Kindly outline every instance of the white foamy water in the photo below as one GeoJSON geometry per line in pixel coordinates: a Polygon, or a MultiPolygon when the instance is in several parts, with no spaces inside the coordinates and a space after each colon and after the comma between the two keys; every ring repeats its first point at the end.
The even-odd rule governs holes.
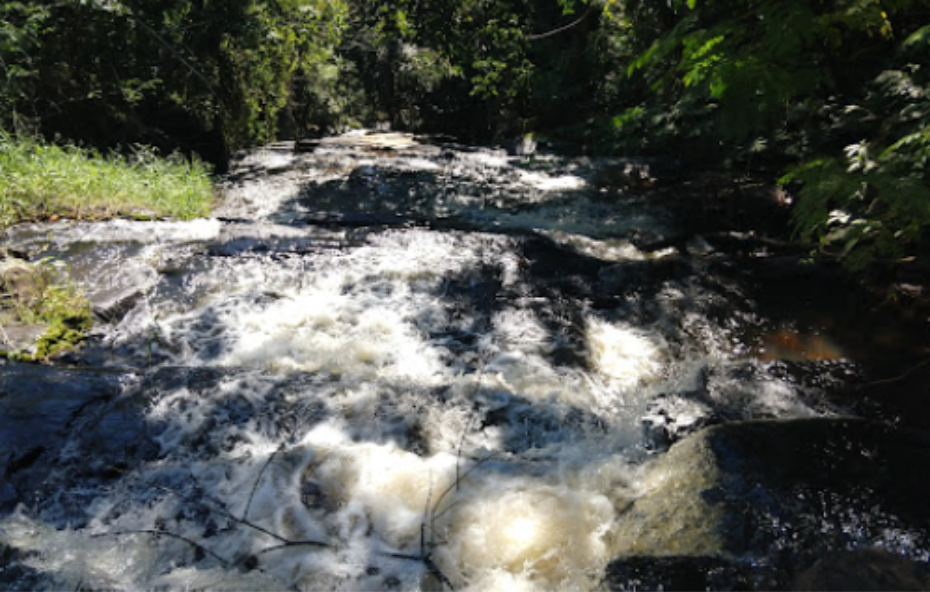
{"type": "Polygon", "coordinates": [[[611,382],[624,387],[632,387],[656,379],[663,367],[662,350],[654,338],[649,337],[641,331],[628,327],[614,325],[595,320],[589,323],[588,332],[589,349],[594,367],[611,382]]]}
{"type": "Polygon", "coordinates": [[[126,468],[108,484],[72,483],[62,499],[88,488],[94,495],[74,524],[51,524],[27,507],[0,520],[0,540],[54,588],[380,590],[384,589],[559,590],[594,589],[620,546],[611,533],[641,486],[639,475],[647,444],[641,423],[658,397],[706,387],[722,404],[732,399],[758,415],[813,415],[792,384],[770,378],[738,379],[727,373],[737,362],[727,328],[696,314],[728,300],[699,283],[660,278],[651,292],[625,282],[623,263],[643,264],[671,253],[646,255],[633,246],[622,230],[648,221],[651,213],[629,212],[574,193],[591,188],[581,170],[550,163],[552,172],[522,170],[501,152],[443,152],[399,135],[384,158],[354,146],[358,138],[322,144],[315,154],[298,155],[267,149],[242,160],[243,176],[230,180],[220,215],[240,222],[115,223],[61,227],[58,247],[79,265],[85,283],[114,266],[95,254],[106,245],[124,244],[142,284],[127,315],[100,329],[89,349],[93,363],[139,375],[142,386],[129,394],[145,402],[141,413],[158,453],[126,468]],[[320,227],[305,224],[308,213],[336,214],[340,203],[377,221],[320,227]],[[400,210],[418,223],[378,218],[395,197],[392,182],[412,183],[400,210]],[[421,216],[438,211],[446,224],[464,223],[469,231],[429,229],[421,216]],[[566,260],[544,261],[543,250],[566,260]]]}

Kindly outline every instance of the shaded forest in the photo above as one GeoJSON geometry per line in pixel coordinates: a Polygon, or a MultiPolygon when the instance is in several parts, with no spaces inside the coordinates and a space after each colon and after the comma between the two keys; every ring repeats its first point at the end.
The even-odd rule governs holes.
{"type": "Polygon", "coordinates": [[[758,174],[785,184],[797,199],[793,212],[796,235],[823,255],[842,259],[853,268],[926,260],[930,214],[930,5],[927,0],[668,0],[271,0],[39,0],[0,3],[0,126],[9,133],[39,135],[49,141],[124,151],[138,144],[200,156],[222,172],[233,151],[278,139],[307,137],[363,126],[450,135],[470,142],[500,143],[530,137],[559,149],[588,153],[661,156],[690,167],[721,168],[735,175],[758,174]]]}

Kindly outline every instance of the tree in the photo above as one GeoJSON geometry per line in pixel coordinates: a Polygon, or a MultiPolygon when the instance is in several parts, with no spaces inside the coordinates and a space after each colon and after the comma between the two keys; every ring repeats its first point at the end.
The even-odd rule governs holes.
{"type": "MultiPolygon", "coordinates": [[[[782,181],[800,183],[800,200],[794,221],[800,236],[832,251],[856,268],[876,259],[916,253],[927,239],[923,230],[930,221],[930,192],[927,173],[927,73],[925,69],[930,12],[925,2],[908,0],[882,2],[875,0],[732,0],[721,2],[685,1],[674,3],[675,23],[663,33],[629,67],[631,72],[645,74],[666,110],[678,106],[677,119],[692,118],[700,136],[723,147],[724,153],[742,160],[755,156],[789,169],[782,181]]],[[[628,109],[616,122],[628,127],[646,112],[628,109]]]]}
{"type": "MultiPolygon", "coordinates": [[[[284,112],[303,119],[313,117],[294,102],[300,98],[337,93],[335,48],[340,40],[348,6],[339,0],[230,0],[222,3],[199,0],[168,0],[156,3],[140,0],[42,0],[33,4],[7,3],[0,6],[3,17],[2,55],[8,92],[3,107],[4,127],[13,128],[14,120],[28,117],[36,128],[48,137],[59,136],[100,147],[125,145],[135,142],[199,152],[218,165],[223,165],[230,151],[275,138],[284,112]]],[[[322,110],[330,105],[318,98],[315,107],[322,110]]]]}

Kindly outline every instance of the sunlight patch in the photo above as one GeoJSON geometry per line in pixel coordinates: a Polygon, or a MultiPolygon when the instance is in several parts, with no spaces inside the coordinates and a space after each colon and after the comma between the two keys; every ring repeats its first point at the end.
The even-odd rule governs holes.
{"type": "Polygon", "coordinates": [[[411,323],[395,310],[382,306],[359,310],[357,304],[335,295],[317,294],[279,301],[260,311],[243,312],[237,338],[230,351],[220,362],[225,366],[263,367],[277,371],[321,371],[354,378],[370,378],[391,376],[430,381],[443,374],[445,367],[438,355],[417,333],[411,323]]]}
{"type": "Polygon", "coordinates": [[[658,377],[662,369],[663,352],[653,339],[634,329],[609,323],[596,319],[590,319],[588,323],[587,340],[591,361],[594,367],[611,382],[623,388],[630,388],[658,377]]]}
{"type": "Polygon", "coordinates": [[[519,175],[521,182],[535,189],[546,192],[581,190],[587,185],[585,180],[579,177],[572,175],[564,175],[555,177],[531,171],[520,171],[519,175]]]}
{"type": "Polygon", "coordinates": [[[305,478],[314,480],[322,488],[330,502],[344,508],[347,521],[342,526],[345,530],[364,534],[365,530],[372,529],[385,541],[397,549],[410,548],[418,544],[422,526],[429,513],[450,502],[452,498],[442,495],[454,484],[456,456],[444,453],[424,458],[390,444],[384,445],[344,441],[340,444],[333,440],[332,430],[309,436],[309,442],[320,437],[319,461],[309,468],[305,478]],[[367,522],[368,528],[361,527],[367,522]]]}
{"type": "Polygon", "coordinates": [[[544,587],[588,587],[592,583],[584,581],[584,573],[594,571],[606,561],[609,554],[604,538],[613,519],[613,507],[606,498],[598,494],[574,491],[552,486],[501,486],[489,484],[471,493],[460,505],[454,507],[449,527],[449,545],[438,552],[448,573],[463,582],[472,585],[490,573],[505,572],[544,587]]]}

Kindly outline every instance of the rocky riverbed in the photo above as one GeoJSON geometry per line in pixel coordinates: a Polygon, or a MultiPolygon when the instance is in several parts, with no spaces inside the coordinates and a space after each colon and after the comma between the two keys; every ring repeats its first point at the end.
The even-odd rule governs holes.
{"type": "Polygon", "coordinates": [[[654,161],[526,156],[397,134],[352,134],[324,140],[276,145],[240,155],[225,183],[225,196],[213,218],[187,222],[56,222],[11,228],[6,242],[28,259],[52,258],[85,290],[93,306],[96,324],[80,348],[42,365],[5,362],[0,371],[0,576],[4,588],[495,589],[721,589],[866,588],[926,589],[930,534],[921,469],[928,459],[926,325],[878,309],[837,266],[810,263],[782,235],[788,202],[774,190],[746,183],[740,191],[708,193],[654,161]]]}

